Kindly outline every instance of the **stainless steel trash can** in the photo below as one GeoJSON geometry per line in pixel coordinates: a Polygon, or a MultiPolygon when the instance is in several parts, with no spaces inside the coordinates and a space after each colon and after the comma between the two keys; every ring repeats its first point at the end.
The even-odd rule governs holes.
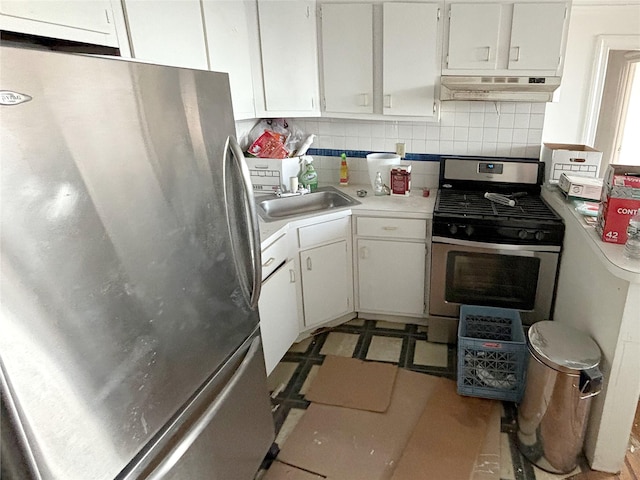
{"type": "Polygon", "coordinates": [[[598,367],[601,356],[599,348],[593,340],[583,332],[554,321],[542,321],[531,326],[528,332],[529,361],[524,397],[518,409],[518,447],[523,455],[540,468],[553,473],[568,473],[576,468],[578,457],[581,451],[592,397],[600,392],[602,385],[602,375],[598,367]]]}

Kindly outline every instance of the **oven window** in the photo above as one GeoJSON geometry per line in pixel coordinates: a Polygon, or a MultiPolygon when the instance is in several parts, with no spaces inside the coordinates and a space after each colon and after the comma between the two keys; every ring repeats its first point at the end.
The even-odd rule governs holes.
{"type": "Polygon", "coordinates": [[[491,306],[524,310],[533,310],[534,306],[540,263],[540,258],[497,254],[475,253],[454,251],[448,253],[445,298],[447,302],[476,305],[491,306]]]}

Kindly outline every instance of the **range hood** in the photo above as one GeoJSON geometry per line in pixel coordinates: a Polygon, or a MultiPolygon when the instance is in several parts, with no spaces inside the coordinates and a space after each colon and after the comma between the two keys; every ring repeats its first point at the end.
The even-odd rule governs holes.
{"type": "Polygon", "coordinates": [[[560,85],[561,77],[529,77],[507,76],[441,76],[440,100],[508,101],[517,102],[551,102],[553,98],[553,93],[560,85]]]}

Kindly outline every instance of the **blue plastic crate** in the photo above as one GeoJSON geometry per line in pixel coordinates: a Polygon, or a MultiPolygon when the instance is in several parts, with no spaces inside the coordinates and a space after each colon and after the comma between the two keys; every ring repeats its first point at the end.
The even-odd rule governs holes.
{"type": "Polygon", "coordinates": [[[520,316],[518,310],[492,307],[462,305],[460,311],[460,320],[458,330],[458,355],[457,392],[462,395],[519,402],[524,392],[526,369],[528,353],[520,316]]]}

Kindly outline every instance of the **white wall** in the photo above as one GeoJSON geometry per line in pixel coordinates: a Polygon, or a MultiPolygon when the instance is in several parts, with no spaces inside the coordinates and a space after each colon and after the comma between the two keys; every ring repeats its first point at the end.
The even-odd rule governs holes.
{"type": "MultiPolygon", "coordinates": [[[[598,35],[640,35],[640,3],[636,0],[629,0],[629,5],[604,5],[593,2],[586,4],[574,4],[571,13],[563,77],[559,102],[547,104],[542,138],[543,142],[574,143],[587,143],[584,134],[585,122],[592,81],[594,76],[593,67],[598,35]]],[[[640,49],[640,42],[636,48],[640,49]]]]}

